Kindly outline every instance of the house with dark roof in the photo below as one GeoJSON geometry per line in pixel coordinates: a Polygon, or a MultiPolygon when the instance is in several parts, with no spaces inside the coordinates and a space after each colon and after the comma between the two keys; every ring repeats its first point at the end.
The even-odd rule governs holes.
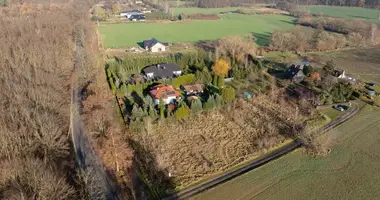
{"type": "Polygon", "coordinates": [[[294,63],[286,72],[286,77],[294,82],[300,82],[304,79],[306,75],[304,74],[303,69],[305,66],[309,66],[311,64],[308,62],[301,62],[297,63],[294,63]]]}
{"type": "Polygon", "coordinates": [[[161,102],[162,100],[165,105],[174,103],[174,102],[179,100],[181,99],[181,95],[180,94],[172,85],[164,84],[160,84],[151,88],[150,92],[149,92],[151,97],[154,99],[154,104],[157,105],[161,102]]]}
{"type": "Polygon", "coordinates": [[[182,74],[182,70],[181,69],[178,65],[170,63],[166,64],[159,64],[148,66],[142,69],[143,74],[148,78],[146,79],[153,79],[157,80],[161,79],[174,78],[179,76],[182,74]]]}
{"type": "Polygon", "coordinates": [[[143,46],[147,51],[156,52],[163,52],[167,50],[168,43],[164,42],[162,42],[154,38],[150,39],[152,40],[144,40],[143,42],[143,46]]]}

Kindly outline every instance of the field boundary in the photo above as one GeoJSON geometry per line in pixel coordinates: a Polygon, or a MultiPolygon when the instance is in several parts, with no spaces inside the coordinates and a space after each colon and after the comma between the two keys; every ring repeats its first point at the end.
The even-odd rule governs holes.
{"type": "MultiPolygon", "coordinates": [[[[263,165],[267,163],[283,156],[302,146],[305,142],[298,138],[292,142],[268,154],[266,154],[259,158],[251,161],[235,169],[210,179],[211,180],[206,181],[187,189],[185,189],[168,197],[164,198],[164,200],[184,199],[195,195],[199,193],[212,188],[216,186],[246,173],[263,165]]],[[[338,126],[352,117],[359,112],[360,108],[354,104],[355,108],[354,109],[342,116],[336,120],[329,123],[321,128],[316,136],[318,136],[338,126]]]]}

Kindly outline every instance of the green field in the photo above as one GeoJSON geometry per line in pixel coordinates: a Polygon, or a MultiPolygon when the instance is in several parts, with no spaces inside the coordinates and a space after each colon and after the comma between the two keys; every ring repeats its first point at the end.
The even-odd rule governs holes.
{"type": "Polygon", "coordinates": [[[355,19],[353,18],[366,20],[378,23],[380,23],[378,19],[378,11],[375,9],[364,8],[358,7],[348,7],[328,6],[323,6],[315,5],[313,6],[300,6],[300,8],[307,8],[311,12],[314,14],[334,17],[350,19],[355,19]]]}
{"type": "Polygon", "coordinates": [[[214,199],[223,200],[237,199],[241,200],[252,199],[271,199],[275,200],[280,199],[313,199],[317,200],[322,199],[340,199],[344,200],[351,199],[377,199],[380,195],[380,150],[379,146],[380,140],[380,110],[367,106],[354,117],[342,125],[327,133],[329,138],[334,140],[334,146],[332,149],[331,154],[325,157],[318,157],[314,158],[306,155],[300,150],[294,152],[237,178],[192,198],[202,200],[214,199]]]}
{"type": "Polygon", "coordinates": [[[235,11],[240,8],[238,7],[232,7],[214,8],[204,8],[191,7],[187,8],[174,8],[174,13],[177,15],[181,13],[188,14],[194,14],[198,13],[207,14],[217,14],[222,12],[231,11],[235,11]]]}
{"type": "Polygon", "coordinates": [[[137,46],[137,43],[149,39],[153,37],[165,42],[173,43],[180,42],[192,43],[204,40],[214,40],[227,35],[240,35],[255,34],[259,45],[268,45],[268,38],[274,30],[291,28],[294,27],[293,22],[294,18],[280,15],[258,15],[254,16],[250,15],[228,14],[229,15],[224,15],[222,20],[197,20],[180,22],[158,23],[131,23],[109,24],[102,24],[97,27],[103,39],[103,45],[107,48],[120,48],[124,47],[137,46]]]}

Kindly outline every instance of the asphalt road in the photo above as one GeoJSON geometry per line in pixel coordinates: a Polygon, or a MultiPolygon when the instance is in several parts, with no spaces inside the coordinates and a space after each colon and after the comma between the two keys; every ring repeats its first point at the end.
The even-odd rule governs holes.
{"type": "MultiPolygon", "coordinates": [[[[229,171],[224,174],[220,175],[200,184],[195,186],[181,191],[168,197],[164,198],[164,200],[185,199],[195,195],[199,193],[212,188],[216,186],[243,174],[249,171],[259,167],[282,156],[283,156],[292,151],[302,146],[305,142],[300,139],[297,139],[291,143],[284,146],[264,156],[259,159],[251,161],[233,170],[229,171]]],[[[315,137],[327,131],[328,131],[344,122],[356,114],[360,109],[356,105],[352,105],[353,109],[349,111],[344,115],[336,120],[331,122],[320,129],[315,137]]]]}

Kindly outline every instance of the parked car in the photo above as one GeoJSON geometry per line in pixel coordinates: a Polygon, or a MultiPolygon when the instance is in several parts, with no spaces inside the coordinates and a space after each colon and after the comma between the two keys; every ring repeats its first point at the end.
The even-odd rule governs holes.
{"type": "Polygon", "coordinates": [[[344,112],[344,108],[339,106],[335,106],[332,108],[336,108],[335,109],[342,112],[343,110],[344,112]]]}
{"type": "Polygon", "coordinates": [[[338,107],[342,107],[344,110],[348,110],[349,108],[349,106],[345,105],[338,105],[338,107]]]}

